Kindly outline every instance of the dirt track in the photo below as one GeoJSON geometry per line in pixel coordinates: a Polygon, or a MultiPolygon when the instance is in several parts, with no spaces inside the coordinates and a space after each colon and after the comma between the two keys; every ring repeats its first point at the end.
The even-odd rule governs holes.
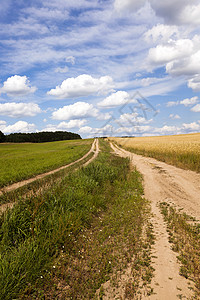
{"type": "Polygon", "coordinates": [[[112,148],[117,155],[130,158],[131,162],[143,176],[145,196],[151,203],[153,216],[151,221],[154,227],[156,237],[156,241],[152,253],[153,259],[152,257],[153,266],[155,269],[154,277],[152,281],[152,287],[155,294],[145,298],[146,299],[168,300],[179,299],[190,299],[192,294],[189,281],[179,275],[179,265],[177,261],[176,254],[171,250],[171,246],[168,240],[168,234],[166,230],[166,226],[158,207],[158,203],[163,201],[174,204],[185,212],[198,219],[200,219],[200,199],[199,195],[200,185],[200,174],[190,171],[183,170],[151,158],[145,157],[131,153],[117,146],[111,145],[112,148]]]}
{"type": "MultiPolygon", "coordinates": [[[[53,170],[36,176],[32,178],[15,183],[9,186],[5,187],[0,190],[0,195],[2,195],[4,193],[12,191],[17,189],[23,186],[32,182],[43,178],[47,176],[55,173],[61,170],[69,167],[85,159],[93,152],[94,154],[87,162],[82,165],[82,166],[86,166],[90,163],[98,156],[99,150],[99,143],[98,139],[95,139],[91,147],[91,148],[84,156],[77,160],[69,164],[53,170]]],[[[11,208],[13,207],[14,203],[7,203],[0,206],[0,213],[4,212],[8,207],[11,208]]]]}

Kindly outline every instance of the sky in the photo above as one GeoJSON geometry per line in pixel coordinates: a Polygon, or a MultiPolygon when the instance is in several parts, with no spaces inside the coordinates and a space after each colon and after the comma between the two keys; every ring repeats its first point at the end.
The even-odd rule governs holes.
{"type": "Polygon", "coordinates": [[[0,130],[5,134],[18,132],[67,131],[79,133],[83,139],[97,136],[149,136],[178,134],[200,132],[200,0],[171,0],[165,1],[153,0],[25,0],[1,0],[0,8],[0,130]]]}

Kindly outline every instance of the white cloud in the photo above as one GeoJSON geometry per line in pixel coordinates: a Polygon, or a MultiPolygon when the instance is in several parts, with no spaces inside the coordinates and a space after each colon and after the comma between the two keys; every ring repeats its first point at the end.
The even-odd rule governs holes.
{"type": "Polygon", "coordinates": [[[60,108],[52,113],[52,119],[61,120],[66,120],[82,118],[93,117],[98,117],[99,111],[91,104],[84,102],[76,102],[76,103],[60,108]]]}
{"type": "Polygon", "coordinates": [[[167,102],[167,106],[166,104],[167,107],[171,107],[179,105],[183,105],[187,107],[188,106],[196,104],[198,102],[198,98],[196,95],[195,97],[189,98],[183,99],[185,100],[177,101],[171,101],[167,102]]]}
{"type": "MultiPolygon", "coordinates": [[[[182,75],[195,75],[199,73],[200,67],[200,51],[198,51],[193,54],[188,53],[187,57],[183,58],[185,59],[180,59],[184,57],[176,57],[179,59],[169,62],[166,66],[166,71],[169,73],[177,76],[182,75]]],[[[187,47],[185,46],[183,45],[183,47],[187,47]]]]}
{"type": "Polygon", "coordinates": [[[6,122],[2,120],[0,120],[0,131],[4,132],[3,131],[3,130],[6,126],[6,122]]]}
{"type": "Polygon", "coordinates": [[[19,133],[17,132],[25,133],[34,132],[35,130],[35,124],[30,124],[24,121],[19,121],[15,123],[16,124],[6,126],[3,130],[3,131],[5,134],[14,133],[19,133]]]}
{"type": "Polygon", "coordinates": [[[71,120],[68,122],[62,122],[59,124],[58,124],[57,128],[60,129],[66,129],[75,128],[79,128],[86,124],[87,122],[87,120],[83,119],[84,120],[77,119],[73,119],[75,120],[71,120]]]}
{"type": "Polygon", "coordinates": [[[192,78],[193,79],[188,80],[188,87],[193,89],[195,91],[200,91],[200,75],[197,75],[192,78]]]}
{"type": "Polygon", "coordinates": [[[15,75],[10,77],[4,82],[2,89],[1,87],[0,89],[0,93],[6,93],[10,96],[24,96],[28,94],[33,93],[36,91],[36,87],[30,87],[29,84],[30,83],[27,77],[25,76],[21,76],[15,75]]]}
{"type": "Polygon", "coordinates": [[[127,126],[127,125],[131,126],[135,127],[133,126],[138,126],[140,124],[148,124],[152,122],[152,119],[147,119],[143,117],[139,116],[140,115],[136,112],[134,113],[128,113],[122,114],[118,120],[115,121],[118,123],[120,124],[118,125],[123,125],[127,126]]]}
{"type": "Polygon", "coordinates": [[[109,76],[105,76],[101,77],[98,79],[93,77],[89,75],[84,74],[74,78],[69,78],[63,81],[61,85],[56,87],[55,89],[52,89],[46,94],[54,96],[61,99],[82,97],[90,95],[94,93],[106,93],[111,90],[112,90],[114,86],[112,78],[109,76]]]}
{"type": "Polygon", "coordinates": [[[191,111],[196,112],[200,112],[200,104],[199,104],[195,105],[195,106],[191,108],[191,111]]]}
{"type": "Polygon", "coordinates": [[[167,106],[166,104],[167,107],[171,107],[179,105],[181,103],[178,101],[171,101],[167,102],[167,106]]]}
{"type": "Polygon", "coordinates": [[[79,133],[82,134],[88,134],[92,133],[94,129],[92,127],[88,126],[83,126],[85,127],[80,128],[79,133]]]}
{"type": "Polygon", "coordinates": [[[128,93],[124,91],[119,91],[115,93],[114,93],[107,97],[102,101],[98,103],[99,108],[100,107],[104,107],[106,108],[110,107],[114,107],[128,103],[136,103],[136,100],[132,99],[128,93]]]}
{"type": "Polygon", "coordinates": [[[190,24],[199,25],[200,23],[200,17],[199,19],[200,13],[200,4],[196,5],[188,5],[185,7],[184,8],[180,15],[179,19],[180,23],[185,24],[187,24],[192,25],[190,24]]]}
{"type": "Polygon", "coordinates": [[[179,36],[179,32],[177,27],[175,26],[171,26],[162,24],[158,24],[151,29],[147,31],[144,35],[145,40],[149,42],[153,41],[154,42],[160,41],[161,42],[166,42],[170,40],[168,39],[176,38],[179,36]]]}
{"type": "MultiPolygon", "coordinates": [[[[162,44],[150,49],[149,52],[148,58],[151,63],[155,64],[162,65],[175,60],[176,59],[180,59],[186,57],[187,57],[192,54],[193,50],[193,42],[189,39],[180,39],[176,41],[172,40],[171,40],[167,43],[162,45],[162,44]]],[[[170,65],[169,66],[168,64],[166,68],[169,73],[170,65]]]]}
{"type": "Polygon", "coordinates": [[[183,129],[188,130],[189,130],[193,131],[194,129],[194,131],[199,130],[200,130],[200,124],[195,123],[197,122],[193,122],[191,123],[183,123],[183,129]]]}
{"type": "MultiPolygon", "coordinates": [[[[199,0],[189,0],[191,1],[185,0],[170,0],[166,1],[150,0],[151,6],[154,10],[156,12],[157,16],[163,17],[165,21],[171,24],[187,24],[189,19],[185,17],[189,15],[187,14],[198,8],[199,7],[195,5],[191,10],[192,5],[199,2],[197,1],[199,0]]],[[[190,24],[193,23],[195,24],[199,15],[197,15],[193,13],[194,20],[190,16],[190,24]]]]}
{"type": "Polygon", "coordinates": [[[57,73],[66,73],[70,70],[69,69],[67,66],[62,68],[60,67],[56,68],[55,71],[57,73]]]}
{"type": "Polygon", "coordinates": [[[169,118],[173,120],[180,119],[182,118],[177,114],[171,114],[170,113],[169,118]]]}
{"type": "Polygon", "coordinates": [[[130,10],[136,11],[140,8],[145,5],[146,0],[139,0],[141,1],[135,0],[115,0],[114,4],[114,8],[119,12],[121,12],[123,10],[127,10],[132,9],[130,10]]]}
{"type": "Polygon", "coordinates": [[[195,97],[189,98],[183,99],[185,100],[180,101],[180,105],[181,104],[185,106],[188,106],[196,104],[198,102],[198,98],[196,95],[195,97]]]}
{"type": "Polygon", "coordinates": [[[46,125],[46,127],[41,131],[54,131],[52,132],[59,131],[64,131],[74,128],[80,128],[80,127],[85,125],[87,122],[87,120],[83,119],[84,120],[76,119],[75,120],[71,120],[68,122],[62,122],[56,125],[50,124],[46,125]]]}
{"type": "Polygon", "coordinates": [[[162,134],[177,134],[181,132],[180,130],[182,129],[176,126],[170,126],[166,125],[160,128],[155,128],[154,131],[155,133],[162,134]]]}
{"type": "Polygon", "coordinates": [[[66,62],[70,62],[73,66],[75,63],[75,57],[73,56],[69,56],[65,59],[66,62]]]}
{"type": "Polygon", "coordinates": [[[10,102],[12,103],[8,103],[0,104],[0,115],[2,115],[15,118],[21,118],[19,117],[27,116],[32,117],[42,112],[38,104],[32,103],[20,103],[10,102]]]}

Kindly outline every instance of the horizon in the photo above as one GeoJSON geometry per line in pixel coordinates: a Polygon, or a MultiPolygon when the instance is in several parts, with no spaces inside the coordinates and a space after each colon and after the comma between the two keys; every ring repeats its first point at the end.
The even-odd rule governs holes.
{"type": "Polygon", "coordinates": [[[121,136],[129,135],[140,136],[158,136],[200,133],[200,22],[199,18],[200,10],[199,0],[184,1],[179,0],[162,3],[157,0],[143,0],[139,2],[135,0],[80,0],[75,2],[58,0],[48,0],[28,1],[22,0],[17,3],[12,0],[2,0],[0,7],[1,17],[1,25],[0,34],[1,38],[0,59],[1,74],[0,89],[0,130],[6,135],[13,133],[26,133],[48,131],[65,131],[77,133],[83,138],[92,138],[98,135],[108,136],[109,134],[121,136]]]}

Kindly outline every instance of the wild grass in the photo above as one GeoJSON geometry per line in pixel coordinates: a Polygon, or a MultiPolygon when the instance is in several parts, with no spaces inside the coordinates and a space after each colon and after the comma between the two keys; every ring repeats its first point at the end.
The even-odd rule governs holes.
{"type": "Polygon", "coordinates": [[[146,156],[152,157],[165,162],[179,167],[196,171],[200,173],[200,133],[196,133],[194,134],[190,134],[170,136],[149,137],[127,138],[110,138],[115,142],[128,150],[132,152],[146,156]]]}
{"type": "Polygon", "coordinates": [[[63,299],[88,299],[95,297],[96,291],[110,276],[112,272],[119,270],[132,260],[143,248],[141,236],[143,227],[148,213],[148,203],[141,197],[143,192],[141,178],[137,171],[130,173],[128,160],[112,156],[108,150],[108,145],[102,142],[101,148],[102,150],[97,160],[86,167],[67,176],[46,191],[39,195],[27,197],[26,201],[21,201],[1,216],[0,225],[0,299],[55,299],[59,297],[63,299]]]}
{"type": "Polygon", "coordinates": [[[85,154],[90,148],[92,143],[92,139],[90,140],[75,140],[63,141],[47,143],[33,144],[29,143],[21,144],[0,144],[0,187],[29,178],[35,175],[57,168],[61,166],[69,163],[76,160],[85,154]]]}
{"type": "Polygon", "coordinates": [[[164,216],[164,218],[167,223],[167,227],[169,235],[169,240],[172,244],[172,249],[178,253],[178,258],[181,264],[180,273],[183,276],[190,279],[194,282],[196,290],[196,299],[200,299],[200,224],[193,218],[184,213],[172,206],[164,202],[160,204],[161,211],[164,216]]]}

